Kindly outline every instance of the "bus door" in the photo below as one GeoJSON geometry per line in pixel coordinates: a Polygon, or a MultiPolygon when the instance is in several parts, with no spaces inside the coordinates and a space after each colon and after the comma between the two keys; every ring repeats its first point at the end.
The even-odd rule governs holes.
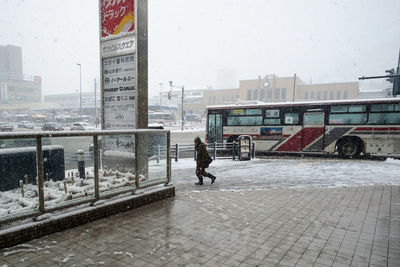
{"type": "Polygon", "coordinates": [[[208,143],[215,143],[213,142],[221,143],[223,142],[222,127],[222,118],[221,114],[209,114],[208,117],[208,132],[207,130],[208,136],[208,140],[207,138],[208,143]]]}
{"type": "Polygon", "coordinates": [[[306,111],[303,116],[303,122],[302,151],[322,151],[324,146],[325,119],[325,112],[316,112],[306,111]]]}

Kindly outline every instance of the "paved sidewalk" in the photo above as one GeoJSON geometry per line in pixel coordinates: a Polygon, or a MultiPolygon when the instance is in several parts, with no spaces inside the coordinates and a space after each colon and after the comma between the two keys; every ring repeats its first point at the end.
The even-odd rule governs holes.
{"type": "Polygon", "coordinates": [[[400,186],[369,186],[362,187],[311,189],[291,189],[236,191],[210,191],[177,193],[175,199],[165,200],[88,224],[42,238],[12,248],[0,250],[0,265],[17,266],[195,266],[340,266],[400,266],[400,186]]]}

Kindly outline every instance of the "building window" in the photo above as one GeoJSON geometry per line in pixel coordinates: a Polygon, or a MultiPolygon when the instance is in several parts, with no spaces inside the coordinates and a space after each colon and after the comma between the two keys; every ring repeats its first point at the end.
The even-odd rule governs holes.
{"type": "Polygon", "coordinates": [[[307,92],[305,92],[304,99],[308,99],[309,95],[309,93],[307,92]]]}
{"type": "Polygon", "coordinates": [[[339,89],[336,93],[336,99],[341,99],[342,97],[341,96],[341,92],[339,89]]]}
{"type": "Polygon", "coordinates": [[[247,100],[251,100],[251,91],[252,90],[248,89],[247,94],[247,100]]]}
{"type": "Polygon", "coordinates": [[[275,88],[274,96],[274,100],[277,101],[281,100],[280,99],[280,88],[275,88]]]}
{"type": "Polygon", "coordinates": [[[315,100],[315,93],[313,92],[311,92],[310,97],[312,100],[315,100]]]}
{"type": "Polygon", "coordinates": [[[263,101],[265,97],[265,90],[264,89],[260,89],[260,101],[263,101]]]}
{"type": "Polygon", "coordinates": [[[344,91],[344,96],[343,97],[344,99],[348,99],[348,91],[346,88],[344,91]]]}
{"type": "Polygon", "coordinates": [[[323,99],[326,100],[328,99],[328,91],[324,91],[323,94],[323,99]]]}
{"type": "Polygon", "coordinates": [[[272,102],[272,89],[268,89],[267,92],[267,100],[270,102],[272,102]]]}
{"type": "Polygon", "coordinates": [[[216,104],[216,98],[217,97],[213,96],[213,104],[216,104]]]}
{"type": "Polygon", "coordinates": [[[253,92],[253,100],[257,100],[258,96],[258,89],[254,89],[253,92]]]}
{"type": "Polygon", "coordinates": [[[281,91],[281,101],[286,102],[287,89],[286,88],[282,88],[281,91]]]}
{"type": "Polygon", "coordinates": [[[321,91],[317,92],[317,100],[321,100],[321,92],[319,92],[321,91]]]}
{"type": "Polygon", "coordinates": [[[210,95],[209,98],[208,103],[211,104],[212,102],[212,97],[210,95]]]}
{"type": "Polygon", "coordinates": [[[330,91],[330,100],[334,100],[334,91],[330,91]]]}

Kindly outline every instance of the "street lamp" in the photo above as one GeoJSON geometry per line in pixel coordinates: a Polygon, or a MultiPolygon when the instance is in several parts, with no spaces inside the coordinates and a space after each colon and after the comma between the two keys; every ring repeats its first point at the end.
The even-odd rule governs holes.
{"type": "Polygon", "coordinates": [[[181,116],[181,131],[183,131],[184,123],[184,86],[176,86],[172,84],[172,81],[169,81],[170,86],[170,90],[172,90],[172,88],[178,88],[182,89],[182,98],[181,96],[182,101],[181,116]]]}
{"type": "Polygon", "coordinates": [[[80,76],[80,119],[82,122],[82,88],[81,84],[82,86],[81,79],[81,64],[79,63],[75,63],[79,66],[80,76]]]}
{"type": "Polygon", "coordinates": [[[162,100],[163,96],[162,93],[162,89],[163,83],[159,83],[160,87],[160,104],[161,112],[163,112],[162,100]]]}

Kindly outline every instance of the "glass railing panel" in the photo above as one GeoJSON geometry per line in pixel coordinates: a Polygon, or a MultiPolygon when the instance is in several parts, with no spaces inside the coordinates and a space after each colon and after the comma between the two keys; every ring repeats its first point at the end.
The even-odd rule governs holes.
{"type": "Polygon", "coordinates": [[[50,143],[45,140],[49,140],[51,144],[48,150],[44,145],[43,150],[44,176],[44,193],[45,209],[49,210],[58,208],[59,206],[72,205],[76,202],[88,200],[94,198],[94,172],[93,155],[90,150],[93,139],[91,136],[78,136],[74,137],[59,137],[43,138],[43,143],[50,143]],[[45,168],[47,164],[50,168],[45,168]]]}
{"type": "Polygon", "coordinates": [[[95,154],[97,150],[98,160],[99,194],[100,198],[105,198],[134,190],[138,181],[140,188],[168,182],[167,152],[168,136],[166,132],[159,132],[151,131],[147,132],[139,131],[139,133],[112,134],[99,132],[95,134],[98,140],[97,147],[94,146],[94,136],[89,133],[82,132],[83,136],[59,133],[52,134],[47,137],[41,137],[41,133],[23,135],[19,138],[7,135],[0,136],[0,221],[12,221],[19,218],[36,216],[41,212],[50,212],[57,209],[78,205],[96,199],[95,166],[95,154]],[[43,164],[43,202],[41,202],[37,168],[37,145],[36,140],[41,140],[41,145],[43,164]]]}
{"type": "MultiPolygon", "coordinates": [[[[25,139],[0,139],[0,221],[34,212],[38,212],[39,202],[38,194],[37,171],[36,146],[36,138],[27,138],[25,139]]],[[[44,166],[48,169],[48,164],[44,166]]]]}
{"type": "Polygon", "coordinates": [[[113,194],[116,192],[135,188],[135,173],[136,169],[135,162],[135,135],[107,135],[99,137],[99,186],[100,196],[109,194],[113,194]]]}
{"type": "Polygon", "coordinates": [[[150,184],[159,183],[163,183],[167,182],[167,133],[149,133],[147,140],[147,170],[147,174],[142,172],[140,175],[140,186],[145,186],[150,184]]]}

